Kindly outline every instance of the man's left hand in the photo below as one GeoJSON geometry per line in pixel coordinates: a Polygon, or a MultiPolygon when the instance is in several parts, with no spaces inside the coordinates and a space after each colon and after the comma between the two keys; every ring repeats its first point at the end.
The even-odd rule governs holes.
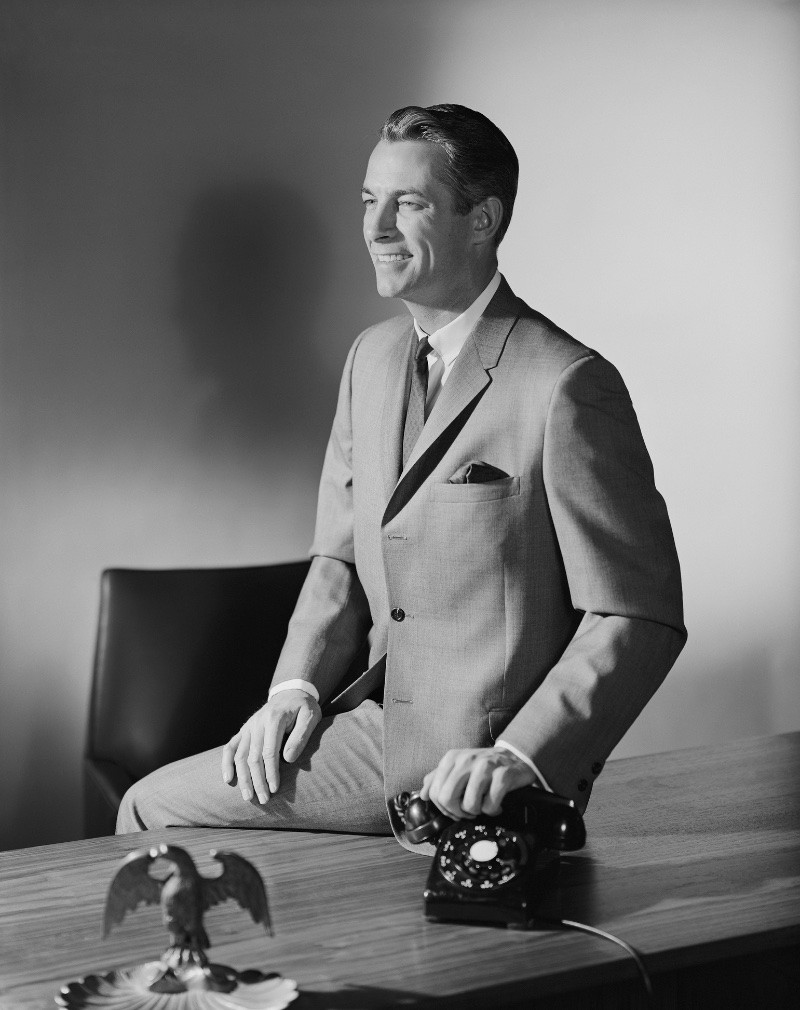
{"type": "Polygon", "coordinates": [[[537,781],[535,773],[511,752],[491,747],[448,750],[435,769],[424,777],[420,795],[423,800],[431,800],[442,811],[455,820],[474,817],[480,813],[496,815],[500,812],[503,798],[508,792],[537,781]]]}

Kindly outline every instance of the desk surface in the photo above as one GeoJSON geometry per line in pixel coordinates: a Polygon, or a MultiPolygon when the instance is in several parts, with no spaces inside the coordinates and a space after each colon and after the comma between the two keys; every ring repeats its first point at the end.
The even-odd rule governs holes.
{"type": "MultiPolygon", "coordinates": [[[[274,970],[297,980],[302,993],[292,1008],[413,1006],[494,1007],[636,976],[631,960],[616,945],[581,934],[550,931],[523,932],[425,922],[420,896],[430,861],[401,849],[392,838],[206,829],[173,829],[133,836],[87,840],[0,853],[0,1009],[50,1008],[60,985],[79,976],[157,958],[167,941],[155,906],[139,908],[103,942],[100,937],[105,894],[117,860],[133,848],[168,839],[189,849],[205,873],[212,873],[211,848],[232,848],[256,864],[267,884],[275,936],[270,940],[233,901],[211,910],[206,918],[213,960],[243,968],[274,970]]],[[[588,847],[564,859],[559,896],[561,916],[607,929],[637,946],[653,974],[800,943],[800,737],[800,733],[610,762],[598,783],[587,817],[588,847]]]]}

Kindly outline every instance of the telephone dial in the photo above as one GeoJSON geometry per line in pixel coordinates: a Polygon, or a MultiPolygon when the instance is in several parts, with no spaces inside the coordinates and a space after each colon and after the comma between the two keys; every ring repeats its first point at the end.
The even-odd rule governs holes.
{"type": "Polygon", "coordinates": [[[422,800],[418,793],[401,793],[393,800],[395,809],[405,826],[406,837],[414,845],[428,840],[437,846],[424,893],[425,914],[428,919],[500,924],[521,929],[530,924],[546,889],[552,885],[557,870],[559,853],[583,848],[586,838],[585,827],[580,813],[572,800],[527,785],[506,795],[501,813],[497,816],[479,815],[473,819],[455,822],[430,802],[422,800]]]}

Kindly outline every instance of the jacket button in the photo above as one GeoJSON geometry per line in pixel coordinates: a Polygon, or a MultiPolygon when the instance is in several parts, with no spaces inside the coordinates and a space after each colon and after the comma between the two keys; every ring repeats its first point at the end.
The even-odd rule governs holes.
{"type": "Polygon", "coordinates": [[[603,766],[603,762],[594,762],[591,768],[593,775],[598,775],[602,770],[603,766]]]}
{"type": "Polygon", "coordinates": [[[402,622],[405,618],[405,613],[401,608],[396,608],[391,611],[391,618],[397,622],[402,622]]]}
{"type": "Polygon", "coordinates": [[[577,787],[578,791],[582,792],[586,790],[588,786],[588,783],[586,779],[582,779],[578,782],[577,787]]]}

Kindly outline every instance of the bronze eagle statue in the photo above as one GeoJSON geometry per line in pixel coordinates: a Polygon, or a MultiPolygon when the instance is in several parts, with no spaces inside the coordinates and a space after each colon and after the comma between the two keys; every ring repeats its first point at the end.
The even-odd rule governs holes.
{"type": "Polygon", "coordinates": [[[184,849],[175,845],[162,844],[156,847],[133,851],[123,859],[109,887],[106,903],[103,932],[104,939],[113,926],[122,922],[126,912],[135,910],[139,904],[161,904],[164,925],[169,932],[171,943],[160,960],[167,974],[193,965],[205,970],[210,965],[205,952],[211,945],[203,923],[203,915],[208,908],[231,897],[272,935],[265,888],[260,875],[252,864],[233,852],[210,850],[210,855],[222,865],[223,871],[218,877],[204,877],[200,875],[190,854],[184,849]],[[173,869],[163,881],[153,878],[148,870],[156,859],[162,859],[172,864],[173,869]]]}

